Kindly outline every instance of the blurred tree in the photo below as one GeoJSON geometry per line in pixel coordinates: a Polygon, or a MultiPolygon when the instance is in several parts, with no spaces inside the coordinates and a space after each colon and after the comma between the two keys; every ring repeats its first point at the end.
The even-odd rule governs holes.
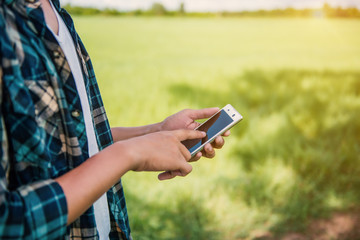
{"type": "Polygon", "coordinates": [[[140,16],[144,14],[144,13],[141,9],[137,9],[137,10],[132,11],[131,10],[130,15],[136,16],[140,16]]]}
{"type": "Polygon", "coordinates": [[[76,15],[94,15],[117,16],[122,16],[126,15],[135,16],[150,16],[154,15],[159,16],[174,16],[178,15],[182,16],[213,17],[217,16],[226,17],[314,17],[318,18],[322,17],[333,18],[360,18],[360,10],[355,7],[346,8],[334,7],[325,2],[322,9],[297,9],[291,8],[267,10],[248,11],[234,12],[209,12],[205,13],[201,12],[196,12],[186,13],[184,1],[181,2],[177,11],[169,11],[160,3],[154,3],[150,9],[146,11],[139,9],[126,12],[122,12],[118,10],[106,8],[107,9],[99,9],[91,7],[87,7],[73,6],[68,4],[63,7],[71,14],[76,15]]]}
{"type": "Polygon", "coordinates": [[[151,12],[155,15],[166,15],[167,11],[165,7],[160,3],[154,3],[151,8],[151,12]]]}
{"type": "Polygon", "coordinates": [[[118,16],[122,14],[123,14],[123,13],[115,9],[106,8],[100,12],[102,13],[100,14],[107,16],[118,16]]]}
{"type": "Polygon", "coordinates": [[[356,7],[350,8],[332,7],[327,3],[325,3],[323,7],[323,11],[326,17],[331,18],[358,18],[360,17],[360,13],[359,9],[355,8],[356,7]]]}
{"type": "Polygon", "coordinates": [[[323,11],[326,17],[333,17],[334,15],[334,11],[332,7],[326,2],[325,2],[323,6],[323,11]]]}
{"type": "Polygon", "coordinates": [[[184,15],[185,13],[185,6],[184,2],[181,2],[179,9],[179,13],[180,15],[184,15]]]}

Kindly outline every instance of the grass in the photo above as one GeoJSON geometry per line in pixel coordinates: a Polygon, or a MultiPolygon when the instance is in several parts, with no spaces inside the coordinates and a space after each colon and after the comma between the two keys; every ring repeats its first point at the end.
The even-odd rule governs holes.
{"type": "Polygon", "coordinates": [[[134,126],[156,122],[183,108],[221,107],[228,103],[232,104],[244,115],[244,119],[233,131],[222,151],[218,151],[215,159],[205,159],[193,164],[195,170],[187,177],[158,183],[155,173],[128,173],[123,179],[128,205],[133,237],[137,239],[254,239],[258,232],[272,232],[276,235],[292,231],[305,231],[310,219],[329,216],[333,211],[359,207],[360,187],[360,62],[360,20],[267,19],[127,18],[79,17],[74,20],[92,58],[112,126],[134,126]]]}

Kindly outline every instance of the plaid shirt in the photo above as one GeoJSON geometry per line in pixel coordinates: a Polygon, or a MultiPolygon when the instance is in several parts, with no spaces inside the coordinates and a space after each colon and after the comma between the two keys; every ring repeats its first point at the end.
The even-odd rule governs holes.
{"type": "MultiPolygon", "coordinates": [[[[0,239],[98,239],[93,208],[89,209],[72,224],[67,227],[67,206],[64,192],[54,179],[77,167],[88,158],[88,145],[80,101],[69,66],[59,45],[46,25],[40,3],[36,0],[0,0],[0,142],[0,239]]],[[[74,27],[73,21],[65,10],[60,8],[58,0],[53,0],[54,5],[68,27],[74,41],[83,73],[93,118],[97,140],[100,150],[112,144],[112,137],[90,59],[74,27]]],[[[125,200],[121,183],[120,181],[107,192],[111,224],[110,239],[131,239],[125,200]]]]}

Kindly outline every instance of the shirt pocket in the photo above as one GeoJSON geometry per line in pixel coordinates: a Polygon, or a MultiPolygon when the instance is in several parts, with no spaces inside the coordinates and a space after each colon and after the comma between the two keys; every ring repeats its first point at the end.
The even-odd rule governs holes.
{"type": "MultiPolygon", "coordinates": [[[[35,119],[39,126],[44,128],[45,127],[49,127],[48,124],[52,125],[55,124],[53,117],[59,112],[59,107],[55,93],[53,88],[47,80],[25,80],[24,82],[28,89],[33,102],[34,108],[35,119]]],[[[53,131],[51,128],[49,132],[52,133],[53,131]]]]}
{"type": "Polygon", "coordinates": [[[25,183],[29,181],[35,181],[41,179],[45,179],[53,176],[55,172],[54,165],[61,156],[62,146],[64,141],[60,141],[63,134],[63,129],[59,107],[54,89],[47,80],[33,80],[25,79],[17,82],[23,86],[16,91],[12,89],[7,90],[10,95],[8,99],[11,101],[8,113],[5,117],[10,136],[12,151],[12,166],[15,172],[11,176],[13,186],[17,186],[25,183]],[[15,92],[20,94],[10,94],[15,92]],[[24,99],[18,101],[15,99],[24,99]]]}
{"type": "Polygon", "coordinates": [[[24,82],[28,89],[33,102],[34,110],[34,117],[37,124],[40,132],[42,132],[42,138],[44,138],[46,145],[44,151],[46,151],[48,155],[55,159],[63,150],[64,146],[64,136],[60,111],[58,101],[54,90],[47,80],[25,80],[24,82]]]}
{"type": "MultiPolygon", "coordinates": [[[[56,161],[62,151],[63,142],[60,137],[63,136],[62,129],[62,125],[58,102],[53,88],[47,80],[24,80],[24,83],[28,90],[32,102],[31,104],[33,113],[26,115],[32,119],[30,122],[36,121],[36,126],[33,130],[33,135],[28,137],[33,139],[34,146],[31,151],[27,151],[29,147],[24,144],[18,147],[17,161],[21,166],[25,162],[31,163],[31,167],[27,170],[35,172],[42,177],[49,177],[51,174],[54,162],[56,161]]],[[[23,122],[26,124],[27,121],[23,122]]]]}

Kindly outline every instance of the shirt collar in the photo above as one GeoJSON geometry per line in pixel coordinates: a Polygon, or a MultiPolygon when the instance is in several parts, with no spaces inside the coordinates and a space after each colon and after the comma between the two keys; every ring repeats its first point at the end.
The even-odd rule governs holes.
{"type": "MultiPolygon", "coordinates": [[[[27,19],[26,22],[28,26],[29,24],[30,29],[42,38],[51,39],[53,38],[52,33],[48,30],[43,12],[41,8],[41,2],[38,0],[5,0],[7,4],[11,5],[11,9],[12,8],[26,19],[27,19]]],[[[56,8],[59,7],[59,0],[52,0],[56,8]]],[[[54,41],[56,40],[51,40],[54,41]]]]}
{"type": "MultiPolygon", "coordinates": [[[[40,21],[44,21],[44,17],[41,9],[40,8],[41,4],[39,0],[5,0],[5,3],[9,5],[14,5],[17,10],[23,15],[27,17],[28,16],[32,17],[32,15],[34,15],[33,17],[37,17],[40,21]],[[38,13],[33,14],[33,13],[34,11],[38,13]]],[[[60,1],[58,0],[48,0],[51,1],[57,10],[60,11],[60,1]]]]}
{"type": "MultiPolygon", "coordinates": [[[[54,5],[58,8],[60,8],[60,1],[58,0],[50,0],[48,1],[52,1],[54,5]]],[[[7,4],[12,4],[14,2],[19,1],[17,0],[5,0],[4,2],[7,4]]],[[[26,1],[22,1],[20,2],[33,3],[38,2],[38,0],[24,0],[26,1]]]]}
{"type": "Polygon", "coordinates": [[[60,9],[60,1],[58,0],[48,0],[51,1],[57,10],[58,12],[60,9]]]}
{"type": "MultiPolygon", "coordinates": [[[[12,6],[13,9],[22,15],[28,18],[29,17],[30,19],[33,14],[33,12],[38,12],[42,11],[40,8],[41,4],[39,0],[6,0],[5,3],[12,6]]],[[[44,20],[44,16],[43,15],[40,19],[40,20],[44,20]]]]}

